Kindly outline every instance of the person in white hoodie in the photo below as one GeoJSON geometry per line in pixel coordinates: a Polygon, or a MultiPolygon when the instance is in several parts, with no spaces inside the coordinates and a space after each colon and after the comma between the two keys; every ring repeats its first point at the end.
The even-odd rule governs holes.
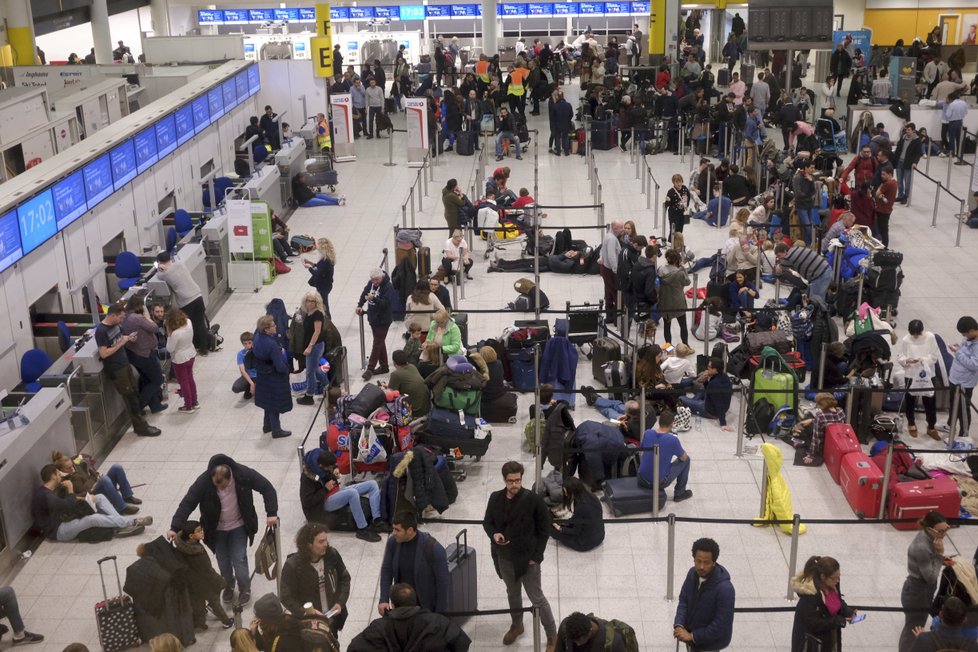
{"type": "Polygon", "coordinates": [[[172,368],[180,386],[180,390],[184,405],[179,408],[180,412],[189,413],[199,409],[196,386],[193,375],[193,367],[196,356],[196,352],[193,342],[193,327],[186,314],[178,308],[174,307],[169,310],[165,319],[165,324],[167,332],[167,350],[171,353],[172,368]]]}
{"type": "Polygon", "coordinates": [[[695,352],[690,346],[680,343],[675,349],[673,354],[665,358],[661,364],[661,369],[666,382],[671,385],[685,388],[691,385],[696,376],[696,369],[691,357],[695,352]]]}
{"type": "Polygon", "coordinates": [[[915,409],[918,396],[923,401],[927,426],[927,435],[933,439],[940,440],[940,436],[936,429],[936,405],[933,387],[933,381],[936,372],[940,372],[942,378],[947,378],[947,373],[934,333],[925,330],[921,320],[911,320],[908,325],[908,333],[896,344],[895,359],[900,366],[905,385],[909,380],[909,390],[904,399],[904,405],[908,432],[911,437],[917,437],[918,432],[915,422],[915,409]]]}

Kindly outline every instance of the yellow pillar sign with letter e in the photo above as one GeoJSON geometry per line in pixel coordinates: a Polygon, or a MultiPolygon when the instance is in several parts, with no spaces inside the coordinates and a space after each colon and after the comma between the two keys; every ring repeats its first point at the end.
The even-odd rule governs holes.
{"type": "Polygon", "coordinates": [[[319,77],[333,77],[332,34],[329,4],[317,4],[315,7],[317,36],[310,39],[310,46],[315,75],[319,77]]]}

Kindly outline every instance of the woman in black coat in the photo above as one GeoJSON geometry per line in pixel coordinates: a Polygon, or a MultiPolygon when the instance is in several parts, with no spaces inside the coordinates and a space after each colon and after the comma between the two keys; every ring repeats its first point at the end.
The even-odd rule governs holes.
{"type": "Polygon", "coordinates": [[[310,276],[308,284],[316,289],[322,298],[325,309],[325,317],[332,319],[329,304],[329,295],[333,287],[336,258],[334,247],[328,238],[322,237],[316,241],[318,251],[320,255],[320,260],[314,263],[307,259],[303,259],[304,266],[308,269],[310,276]]]}
{"type": "Polygon", "coordinates": [[[839,589],[840,569],[839,564],[834,558],[813,556],[806,563],[802,572],[793,578],[791,584],[798,597],[792,633],[791,652],[805,652],[810,649],[817,649],[826,652],[841,652],[841,630],[856,616],[856,611],[846,604],[839,589]]]}
{"type": "Polygon", "coordinates": [[[280,345],[276,337],[277,329],[274,318],[270,315],[265,315],[258,320],[251,353],[254,359],[254,368],[257,373],[255,380],[255,405],[264,410],[263,433],[271,432],[273,438],[288,437],[292,432],[282,429],[279,415],[291,411],[293,406],[289,382],[289,367],[286,361],[284,349],[280,345]]]}
{"type": "Polygon", "coordinates": [[[392,301],[395,292],[388,276],[380,268],[375,268],[370,273],[370,279],[361,293],[356,310],[357,315],[366,314],[368,323],[372,332],[373,342],[367,369],[362,376],[364,380],[369,380],[374,375],[389,373],[388,357],[386,345],[386,339],[388,331],[393,320],[392,301]]]}
{"type": "Polygon", "coordinates": [[[583,482],[574,477],[566,477],[563,481],[564,507],[572,511],[572,518],[552,523],[551,537],[556,541],[574,550],[582,552],[592,550],[602,543],[605,535],[602,509],[600,503],[583,482]]]}

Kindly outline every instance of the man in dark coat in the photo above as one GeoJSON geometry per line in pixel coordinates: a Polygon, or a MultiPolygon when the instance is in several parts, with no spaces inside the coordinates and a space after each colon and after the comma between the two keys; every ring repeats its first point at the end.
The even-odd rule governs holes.
{"type": "Polygon", "coordinates": [[[277,115],[269,104],[264,107],[264,113],[261,117],[259,123],[259,128],[267,143],[275,150],[280,149],[280,135],[279,124],[276,119],[277,115]]]}
{"type": "Polygon", "coordinates": [[[227,584],[221,597],[224,602],[232,602],[236,578],[239,592],[239,605],[245,605],[250,601],[251,583],[247,557],[247,550],[258,530],[258,521],[253,492],[261,493],[264,502],[267,527],[277,526],[277,494],[273,485],[256,470],[237,463],[227,455],[216,454],[209,461],[207,471],[198,476],[180,503],[171,521],[171,528],[166,536],[172,541],[183,528],[192,512],[200,506],[200,522],[204,532],[204,542],[216,555],[220,571],[227,584]]]}
{"type": "Polygon", "coordinates": [[[391,609],[382,617],[371,622],[364,631],[354,638],[348,648],[348,652],[408,652],[434,650],[449,652],[467,652],[472,641],[459,627],[447,618],[418,606],[415,593],[411,586],[405,583],[394,584],[391,590],[391,609]]]}
{"type": "Polygon", "coordinates": [[[702,538],[695,541],[692,548],[694,567],[690,569],[682,586],[674,622],[674,638],[691,645],[693,649],[710,650],[722,650],[731,643],[735,603],[735,590],[726,569],[716,563],[719,553],[719,547],[713,539],[702,538]]]}
{"type": "Polygon", "coordinates": [[[543,593],[541,567],[551,528],[550,514],[542,498],[535,493],[522,488],[524,468],[518,461],[508,461],[502,467],[505,488],[492,493],[489,499],[483,523],[484,530],[491,540],[491,554],[498,576],[505,582],[509,606],[512,612],[512,625],[503,638],[503,645],[511,645],[523,632],[522,589],[525,589],[532,605],[538,609],[547,637],[547,651],[552,652],[556,642],[557,627],[548,601],[543,593]]]}
{"type": "Polygon", "coordinates": [[[836,49],[832,53],[830,60],[830,70],[832,74],[836,76],[837,81],[836,88],[836,95],[840,97],[842,81],[847,78],[852,67],[852,59],[844,47],[843,43],[839,43],[836,49]]]}
{"type": "Polygon", "coordinates": [[[573,130],[574,109],[565,98],[563,92],[558,91],[556,101],[554,104],[554,120],[553,127],[560,140],[554,149],[560,148],[565,156],[570,155],[570,135],[573,130]]]}
{"type": "Polygon", "coordinates": [[[392,585],[403,583],[410,585],[417,595],[417,602],[428,611],[443,613],[448,611],[448,598],[449,584],[447,560],[444,547],[429,533],[419,532],[417,518],[414,512],[405,510],[395,514],[392,523],[392,534],[386,545],[381,568],[379,614],[383,617],[391,607],[392,585]]]}

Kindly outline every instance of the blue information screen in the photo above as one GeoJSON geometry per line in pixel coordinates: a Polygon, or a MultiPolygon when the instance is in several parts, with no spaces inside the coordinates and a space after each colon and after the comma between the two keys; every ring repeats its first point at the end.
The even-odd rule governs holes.
{"type": "Polygon", "coordinates": [[[106,154],[91,162],[83,168],[83,172],[88,209],[91,209],[112,194],[113,190],[110,156],[106,154]]]}
{"type": "Polygon", "coordinates": [[[403,5],[399,7],[399,17],[401,21],[416,20],[424,20],[425,16],[425,7],[422,5],[415,5],[405,6],[403,5]]]}
{"type": "Polygon", "coordinates": [[[610,15],[615,14],[629,14],[631,7],[629,2],[605,2],[605,12],[610,15]]]}
{"type": "Polygon", "coordinates": [[[601,2],[580,2],[580,15],[602,15],[605,11],[605,3],[601,2]]]}
{"type": "Polygon", "coordinates": [[[349,11],[351,20],[368,20],[376,18],[375,17],[374,7],[349,7],[349,11]]]}
{"type": "Polygon", "coordinates": [[[247,73],[245,72],[241,72],[235,76],[236,91],[239,103],[249,97],[249,93],[247,73]]]}
{"type": "Polygon", "coordinates": [[[219,87],[209,90],[207,97],[209,109],[212,122],[224,114],[224,105],[222,91],[223,90],[219,87]]]}
{"type": "Polygon", "coordinates": [[[348,7],[330,7],[330,14],[331,20],[335,20],[337,21],[350,19],[350,11],[348,7]]]}
{"type": "Polygon", "coordinates": [[[429,5],[425,7],[426,15],[429,18],[447,18],[452,16],[452,7],[447,5],[429,5]]]}
{"type": "Polygon", "coordinates": [[[259,23],[274,20],[274,13],[272,9],[250,9],[248,12],[248,18],[249,22],[257,22],[259,23]]]}
{"type": "Polygon", "coordinates": [[[191,138],[194,134],[193,111],[191,105],[187,104],[182,107],[175,112],[175,123],[177,139],[177,144],[181,145],[191,138]]]}
{"type": "Polygon", "coordinates": [[[527,14],[531,16],[553,16],[553,3],[528,3],[527,8],[527,14]]]}
{"type": "Polygon", "coordinates": [[[646,15],[650,14],[650,2],[646,1],[644,2],[631,2],[631,13],[635,15],[646,15]]]}
{"type": "Polygon", "coordinates": [[[50,189],[49,188],[17,207],[17,218],[19,226],[21,247],[24,254],[29,253],[56,234],[57,228],[53,202],[50,189]]]}
{"type": "Polygon", "coordinates": [[[127,140],[110,151],[110,156],[112,168],[113,186],[117,191],[137,175],[137,168],[134,148],[132,140],[127,140]]]}
{"type": "Polygon", "coordinates": [[[224,12],[221,10],[198,10],[198,24],[220,24],[224,22],[224,12]]]}
{"type": "Polygon", "coordinates": [[[481,15],[480,8],[478,5],[472,4],[466,4],[456,5],[451,5],[452,16],[461,18],[478,17],[481,15]]]}
{"type": "Polygon", "coordinates": [[[134,144],[137,170],[137,174],[141,174],[150,167],[155,164],[158,158],[155,128],[151,127],[136,134],[133,139],[134,144]]]}
{"type": "Polygon", "coordinates": [[[175,121],[173,114],[166,116],[158,121],[155,126],[158,156],[161,158],[174,151],[177,145],[175,121]]]}
{"type": "Polygon", "coordinates": [[[8,268],[22,258],[23,254],[21,247],[17,216],[16,211],[12,211],[0,217],[0,273],[8,268]]]}
{"type": "Polygon", "coordinates": [[[249,19],[247,10],[241,9],[226,9],[224,12],[224,23],[247,23],[249,19]]]}
{"type": "Polygon", "coordinates": [[[399,19],[399,12],[397,7],[389,6],[375,6],[374,11],[375,17],[379,19],[384,19],[388,18],[394,20],[399,19]]]}
{"type": "Polygon", "coordinates": [[[509,4],[505,3],[498,5],[499,15],[505,17],[526,16],[526,4],[509,4]]]}
{"type": "Polygon", "coordinates": [[[247,69],[247,76],[249,92],[252,95],[256,93],[260,90],[260,73],[259,68],[256,64],[247,69]]]}
{"type": "Polygon", "coordinates": [[[86,212],[87,208],[83,175],[82,171],[78,171],[52,186],[52,194],[57,222],[57,229],[61,230],[86,212]]]}
{"type": "Polygon", "coordinates": [[[300,22],[316,22],[315,8],[301,8],[301,6],[298,10],[300,22]]]}
{"type": "Polygon", "coordinates": [[[275,21],[282,21],[299,22],[299,8],[277,8],[272,10],[275,21]]]}
{"type": "Polygon", "coordinates": [[[553,4],[554,11],[554,15],[573,16],[580,14],[580,7],[578,2],[559,2],[553,4]]]}
{"type": "Polygon", "coordinates": [[[199,133],[210,124],[210,116],[206,96],[199,97],[192,101],[192,108],[195,133],[199,133]]]}
{"type": "Polygon", "coordinates": [[[222,84],[222,90],[223,102],[226,110],[229,110],[238,104],[234,79],[230,79],[222,84]]]}

